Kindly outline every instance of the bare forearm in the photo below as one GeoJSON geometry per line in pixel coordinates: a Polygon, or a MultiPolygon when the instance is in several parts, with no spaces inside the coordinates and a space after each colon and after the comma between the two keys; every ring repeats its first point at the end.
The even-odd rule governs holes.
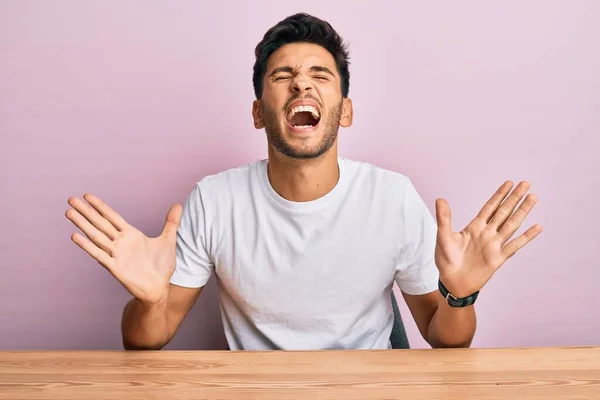
{"type": "Polygon", "coordinates": [[[470,306],[462,308],[456,308],[449,306],[444,298],[440,296],[437,309],[432,318],[428,328],[428,341],[432,347],[436,348],[443,347],[470,347],[476,328],[476,316],[474,306],[470,306]]]}
{"type": "Polygon", "coordinates": [[[166,301],[151,306],[145,305],[134,297],[125,307],[122,320],[122,331],[124,348],[128,350],[151,349],[160,349],[166,345],[170,339],[166,301]]]}

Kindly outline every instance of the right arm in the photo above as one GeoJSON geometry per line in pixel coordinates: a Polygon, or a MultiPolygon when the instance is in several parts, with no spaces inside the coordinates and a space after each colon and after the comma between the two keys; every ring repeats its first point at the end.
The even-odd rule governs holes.
{"type": "MultiPolygon", "coordinates": [[[[75,197],[69,199],[69,204],[73,207],[66,212],[66,217],[82,230],[85,236],[78,233],[72,234],[72,240],[110,272],[130,293],[133,297],[124,308],[122,319],[122,336],[123,344],[126,349],[161,349],[173,338],[183,320],[200,295],[203,285],[196,279],[196,288],[182,287],[169,282],[176,269],[176,251],[178,227],[181,220],[182,209],[180,205],[171,206],[162,234],[155,238],[150,238],[126,222],[123,218],[100,199],[88,194],[83,196],[87,203],[75,197]]],[[[194,235],[190,228],[196,221],[195,211],[186,203],[188,213],[184,223],[182,245],[187,247],[194,243],[194,235]]],[[[182,258],[194,258],[193,249],[191,254],[186,253],[182,258]]],[[[190,275],[189,271],[184,270],[181,274],[190,275]]]]}
{"type": "Polygon", "coordinates": [[[188,288],[170,284],[168,294],[164,300],[149,304],[134,298],[127,303],[123,312],[122,325],[123,345],[126,350],[159,350],[169,343],[176,333],[185,317],[197,300],[203,288],[188,288]]]}

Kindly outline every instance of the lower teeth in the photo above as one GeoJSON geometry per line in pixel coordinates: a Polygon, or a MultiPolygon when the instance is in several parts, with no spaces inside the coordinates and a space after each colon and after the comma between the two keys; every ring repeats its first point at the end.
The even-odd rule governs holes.
{"type": "Polygon", "coordinates": [[[294,125],[294,127],[303,129],[307,128],[311,128],[313,126],[311,125],[294,125]]]}

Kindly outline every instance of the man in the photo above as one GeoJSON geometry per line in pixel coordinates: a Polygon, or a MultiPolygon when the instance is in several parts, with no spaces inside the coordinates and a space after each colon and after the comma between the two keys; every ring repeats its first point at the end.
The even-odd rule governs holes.
{"type": "Polygon", "coordinates": [[[423,337],[433,347],[470,346],[477,324],[473,305],[479,291],[505,261],[542,231],[539,224],[510,240],[536,202],[525,181],[514,188],[511,182],[504,183],[463,231],[455,232],[451,230],[449,205],[440,198],[436,203],[437,224],[407,176],[338,156],[338,128],[352,125],[353,109],[349,94],[348,52],[341,38],[327,22],[303,13],[287,17],[265,33],[263,40],[257,45],[253,79],[256,97],[252,110],[254,126],[267,132],[268,159],[206,177],[197,183],[183,207],[175,204],[169,212],[162,235],[149,239],[94,195],[84,195],[85,201],[71,197],[66,215],[86,236],[74,233],[72,240],[106,268],[134,297],[125,307],[122,323],[123,342],[126,349],[161,349],[171,340],[211,276],[216,275],[219,287],[223,324],[230,349],[388,349],[393,320],[389,294],[396,281],[423,337]]]}

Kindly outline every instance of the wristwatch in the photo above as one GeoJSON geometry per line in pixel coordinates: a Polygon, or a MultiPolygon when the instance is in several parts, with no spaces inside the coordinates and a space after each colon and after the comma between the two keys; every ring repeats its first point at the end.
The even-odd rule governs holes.
{"type": "Polygon", "coordinates": [[[476,292],[466,297],[460,298],[455,297],[452,293],[451,294],[439,279],[438,282],[438,287],[440,291],[451,307],[455,307],[460,308],[468,306],[473,305],[478,297],[479,291],[476,292]]]}

